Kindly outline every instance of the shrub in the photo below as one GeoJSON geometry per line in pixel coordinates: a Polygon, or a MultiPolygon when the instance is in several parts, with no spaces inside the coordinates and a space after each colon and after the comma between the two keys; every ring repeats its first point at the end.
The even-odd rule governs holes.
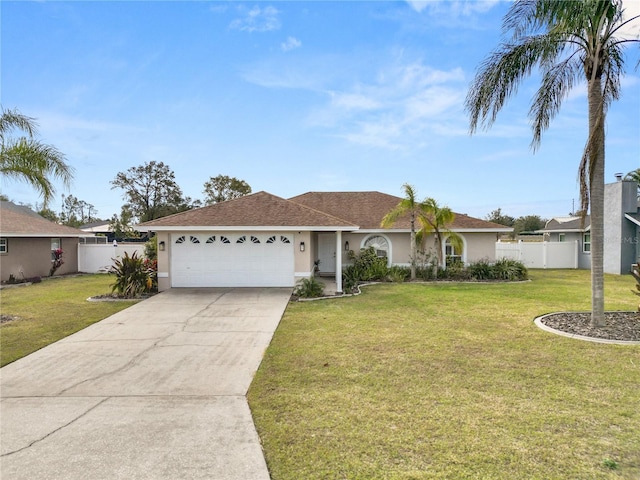
{"type": "Polygon", "coordinates": [[[360,269],[354,265],[348,265],[343,271],[343,290],[348,293],[353,293],[356,289],[360,281],[361,275],[360,269]]]}
{"type": "Polygon", "coordinates": [[[130,257],[126,251],[124,255],[121,259],[114,259],[114,263],[109,272],[116,275],[116,280],[112,287],[112,292],[117,292],[118,295],[127,298],[135,298],[152,291],[154,273],[152,269],[145,259],[138,257],[135,251],[130,257]]]}
{"type": "Polygon", "coordinates": [[[349,257],[353,262],[352,267],[354,267],[352,273],[358,273],[358,281],[368,281],[383,280],[387,277],[389,270],[386,257],[378,257],[374,248],[369,246],[367,249],[361,249],[358,255],[351,251],[349,253],[349,257]]]}
{"type": "Polygon", "coordinates": [[[323,296],[324,292],[324,284],[318,280],[314,277],[308,277],[310,278],[305,278],[299,281],[294,291],[294,295],[303,298],[314,298],[323,296]]]}
{"type": "Polygon", "coordinates": [[[493,278],[501,280],[513,281],[522,280],[526,280],[528,277],[528,271],[526,267],[523,263],[512,259],[502,258],[495,263],[492,267],[493,274],[493,278]]]}
{"type": "Polygon", "coordinates": [[[63,250],[59,248],[52,252],[53,257],[51,266],[49,276],[53,276],[58,268],[64,264],[64,260],[62,258],[63,254],[63,250]]]}
{"type": "Polygon", "coordinates": [[[394,266],[389,267],[387,277],[389,281],[399,283],[406,281],[410,276],[410,267],[394,266]]]}
{"type": "Polygon", "coordinates": [[[147,259],[152,260],[157,260],[157,236],[154,236],[148,240],[145,244],[144,249],[144,254],[147,259]]]}
{"type": "Polygon", "coordinates": [[[445,269],[439,269],[438,277],[450,280],[462,281],[471,279],[470,273],[465,267],[463,263],[459,261],[455,261],[450,263],[445,269]]]}
{"type": "Polygon", "coordinates": [[[482,259],[478,261],[470,264],[467,268],[471,279],[476,280],[488,280],[493,278],[493,267],[487,259],[482,259]]]}

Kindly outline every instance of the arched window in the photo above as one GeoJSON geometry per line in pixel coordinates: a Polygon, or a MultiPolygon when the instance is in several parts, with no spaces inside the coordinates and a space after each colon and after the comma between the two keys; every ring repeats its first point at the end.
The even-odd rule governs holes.
{"type": "Polygon", "coordinates": [[[374,248],[378,257],[382,257],[387,258],[387,263],[390,264],[391,256],[391,243],[389,239],[385,236],[380,234],[375,234],[367,237],[366,236],[360,247],[365,249],[370,247],[374,248]]]}
{"type": "Polygon", "coordinates": [[[445,261],[446,266],[448,266],[459,263],[463,264],[465,263],[464,246],[465,243],[463,238],[463,243],[462,248],[456,248],[451,242],[450,236],[446,238],[444,245],[445,261]]]}

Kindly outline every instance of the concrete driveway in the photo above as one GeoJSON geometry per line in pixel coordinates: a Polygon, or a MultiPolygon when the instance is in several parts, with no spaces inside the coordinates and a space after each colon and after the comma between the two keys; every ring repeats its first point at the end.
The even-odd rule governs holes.
{"type": "Polygon", "coordinates": [[[0,369],[1,406],[0,415],[1,476],[2,480],[25,479],[209,479],[268,480],[269,475],[246,399],[247,389],[286,307],[292,289],[266,288],[240,289],[172,289],[135,305],[58,342],[0,369]]]}

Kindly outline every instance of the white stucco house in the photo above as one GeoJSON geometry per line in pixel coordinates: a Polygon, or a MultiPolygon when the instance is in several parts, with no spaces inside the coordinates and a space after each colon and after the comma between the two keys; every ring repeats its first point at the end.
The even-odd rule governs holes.
{"type": "MultiPolygon", "coordinates": [[[[624,180],[620,177],[615,183],[605,184],[604,242],[604,273],[621,274],[629,273],[632,264],[640,261],[640,200],[638,196],[638,184],[634,181],[624,180]]],[[[579,217],[557,217],[550,220],[540,232],[544,234],[545,240],[551,242],[578,242],[578,268],[591,269],[591,244],[590,217],[586,216],[584,221],[579,217]]]]}
{"type": "MultiPolygon", "coordinates": [[[[338,291],[342,290],[341,269],[348,264],[348,251],[374,246],[380,256],[386,257],[389,264],[408,265],[410,261],[409,220],[400,221],[391,229],[380,228],[381,219],[402,200],[398,197],[378,192],[310,192],[289,199],[285,199],[263,191],[232,200],[176,214],[140,224],[135,228],[140,231],[155,232],[158,240],[158,283],[160,291],[175,287],[247,287],[260,286],[291,287],[300,279],[311,276],[317,261],[320,275],[335,276],[338,291]]],[[[456,214],[455,221],[448,227],[463,237],[464,249],[456,253],[448,242],[443,247],[447,254],[456,256],[466,263],[484,258],[494,260],[495,243],[499,235],[510,232],[511,228],[461,214],[456,214]]]]}

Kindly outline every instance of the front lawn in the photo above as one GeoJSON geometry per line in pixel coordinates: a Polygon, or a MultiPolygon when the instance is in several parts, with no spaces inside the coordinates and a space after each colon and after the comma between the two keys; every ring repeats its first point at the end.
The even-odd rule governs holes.
{"type": "MultiPolygon", "coordinates": [[[[365,288],[359,297],[290,304],[250,389],[249,401],[273,480],[326,479],[640,479],[640,346],[607,345],[568,339],[539,330],[532,321],[537,315],[562,310],[588,310],[590,306],[589,271],[531,271],[531,282],[508,284],[384,284],[365,288]]],[[[637,298],[630,291],[634,284],[631,276],[606,276],[607,310],[635,310],[637,298]]]]}
{"type": "Polygon", "coordinates": [[[111,292],[110,286],[114,281],[113,275],[84,275],[73,277],[62,277],[45,280],[41,283],[0,290],[0,301],[1,313],[18,319],[1,324],[0,330],[0,366],[3,366],[128,307],[133,302],[88,302],[87,298],[111,292]]]}

